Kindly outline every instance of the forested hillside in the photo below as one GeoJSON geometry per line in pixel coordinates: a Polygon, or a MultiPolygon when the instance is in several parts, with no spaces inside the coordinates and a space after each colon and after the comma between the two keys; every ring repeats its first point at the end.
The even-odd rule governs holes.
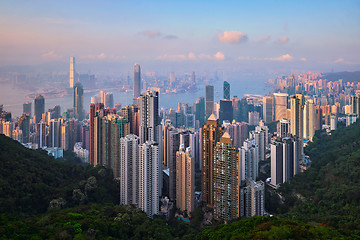
{"type": "Polygon", "coordinates": [[[112,176],[111,171],[101,167],[94,168],[86,165],[76,165],[55,159],[40,151],[36,151],[24,148],[20,143],[0,134],[0,213],[23,214],[33,214],[46,212],[48,208],[59,208],[77,206],[75,205],[90,203],[110,203],[114,204],[119,201],[118,192],[118,185],[112,176]]]}
{"type": "Polygon", "coordinates": [[[282,216],[308,222],[316,222],[351,231],[356,230],[359,234],[360,224],[360,122],[358,122],[348,127],[333,131],[330,136],[323,134],[317,134],[314,141],[305,149],[305,153],[311,157],[312,161],[312,167],[305,172],[298,175],[288,184],[284,184],[278,191],[285,197],[285,204],[274,211],[283,214],[282,216]]]}

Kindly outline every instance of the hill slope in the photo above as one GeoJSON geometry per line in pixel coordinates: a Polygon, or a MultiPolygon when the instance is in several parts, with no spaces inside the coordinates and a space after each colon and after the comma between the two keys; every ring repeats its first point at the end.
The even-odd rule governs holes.
{"type": "Polygon", "coordinates": [[[25,214],[44,213],[49,207],[51,202],[51,207],[69,207],[90,202],[114,203],[118,203],[118,185],[113,179],[111,172],[101,167],[94,168],[90,166],[78,165],[70,164],[59,160],[55,160],[51,157],[39,151],[27,149],[17,142],[1,134],[0,135],[0,213],[25,214]]]}
{"type": "Polygon", "coordinates": [[[312,158],[312,166],[309,170],[294,177],[290,183],[282,185],[279,191],[285,198],[285,206],[282,206],[283,210],[278,209],[278,212],[289,211],[283,216],[308,222],[311,221],[320,222],[335,227],[351,230],[360,229],[360,129],[360,121],[346,128],[343,128],[332,132],[331,137],[323,134],[315,136],[315,141],[306,148],[306,153],[312,158]]]}

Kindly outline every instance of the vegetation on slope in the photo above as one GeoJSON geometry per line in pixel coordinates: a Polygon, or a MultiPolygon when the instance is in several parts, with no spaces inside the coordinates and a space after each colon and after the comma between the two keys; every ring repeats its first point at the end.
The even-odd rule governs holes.
{"type": "Polygon", "coordinates": [[[90,203],[110,203],[115,204],[119,202],[118,186],[117,182],[113,179],[111,172],[101,167],[94,168],[90,166],[71,164],[60,160],[56,160],[49,156],[38,151],[27,149],[17,142],[5,136],[0,134],[0,212],[10,214],[31,214],[44,213],[49,208],[59,208],[77,206],[75,205],[90,203]]]}
{"type": "Polygon", "coordinates": [[[326,224],[330,226],[353,231],[358,234],[360,233],[360,169],[360,120],[358,122],[348,127],[333,131],[330,136],[323,134],[317,134],[314,138],[314,142],[309,145],[306,149],[306,154],[310,156],[312,160],[312,167],[306,171],[293,178],[289,184],[283,184],[278,191],[285,197],[285,204],[274,210],[279,213],[283,213],[284,217],[310,222],[318,222],[326,224]]]}

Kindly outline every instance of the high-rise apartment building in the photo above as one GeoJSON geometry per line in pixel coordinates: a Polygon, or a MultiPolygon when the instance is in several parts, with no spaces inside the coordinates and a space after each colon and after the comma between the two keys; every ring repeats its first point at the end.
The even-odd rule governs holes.
{"type": "Polygon", "coordinates": [[[275,121],[279,121],[280,119],[284,119],[286,118],[286,114],[287,104],[288,94],[286,93],[274,93],[275,103],[275,121]]]}
{"type": "Polygon", "coordinates": [[[154,91],[147,91],[141,95],[140,118],[140,124],[139,128],[140,136],[140,143],[144,143],[147,141],[154,141],[158,143],[160,142],[159,135],[160,131],[158,107],[158,92],[154,91]]]}
{"type": "Polygon", "coordinates": [[[138,96],[139,97],[140,97],[141,91],[141,73],[140,66],[139,64],[135,64],[134,67],[134,71],[133,88],[133,100],[135,105],[137,101],[138,96]]]}
{"type": "Polygon", "coordinates": [[[56,119],[51,119],[49,123],[49,135],[48,146],[51,147],[60,147],[60,142],[61,138],[60,137],[61,129],[60,127],[61,123],[56,119]]]}
{"type": "Polygon", "coordinates": [[[125,117],[125,118],[129,124],[130,128],[130,134],[134,134],[138,136],[139,136],[139,125],[137,120],[136,122],[136,115],[139,115],[139,108],[135,105],[127,105],[126,107],[121,109],[121,116],[125,117]]]}
{"type": "Polygon", "coordinates": [[[297,136],[301,139],[303,139],[303,135],[304,131],[303,127],[304,125],[304,117],[303,119],[304,113],[304,96],[301,94],[296,94],[291,97],[291,118],[290,133],[293,135],[297,136]]]}
{"type": "Polygon", "coordinates": [[[219,121],[215,118],[214,114],[210,114],[212,115],[207,119],[207,123],[202,127],[202,150],[201,154],[202,160],[201,168],[202,172],[202,201],[211,206],[213,206],[213,174],[214,168],[213,164],[214,160],[214,150],[216,143],[220,141],[221,136],[225,133],[219,121]]]}
{"type": "Polygon", "coordinates": [[[290,132],[290,120],[288,119],[280,119],[280,120],[277,126],[277,136],[281,138],[286,137],[290,132]]]}
{"type": "Polygon", "coordinates": [[[315,113],[314,103],[313,100],[309,99],[308,98],[305,102],[303,113],[303,131],[304,129],[303,135],[304,139],[312,140],[313,137],[315,133],[315,121],[314,117],[315,113]]]}
{"type": "Polygon", "coordinates": [[[104,104],[105,108],[114,108],[114,101],[113,94],[112,92],[108,92],[104,94],[104,104]]]}
{"type": "Polygon", "coordinates": [[[132,204],[137,205],[139,196],[139,175],[138,177],[139,171],[139,139],[136,135],[130,134],[120,139],[120,200],[120,205],[128,204],[132,204]]]}
{"type": "Polygon", "coordinates": [[[214,148],[213,173],[213,198],[214,218],[216,219],[231,220],[239,217],[239,168],[238,153],[236,147],[232,145],[232,142],[229,135],[226,131],[221,138],[219,142],[217,142],[214,148]]]}
{"type": "Polygon", "coordinates": [[[156,214],[159,214],[159,199],[161,195],[162,177],[161,172],[162,174],[161,162],[159,156],[158,143],[151,141],[149,141],[140,145],[139,146],[139,185],[138,190],[139,194],[138,207],[142,209],[149,217],[151,217],[156,214]]]}
{"type": "Polygon", "coordinates": [[[223,86],[223,99],[230,100],[230,84],[226,81],[224,81],[223,86]]]}
{"type": "Polygon", "coordinates": [[[19,118],[18,122],[18,126],[21,131],[22,129],[22,137],[23,143],[29,143],[30,141],[30,115],[25,113],[24,112],[20,118],[19,118]]]}
{"type": "Polygon", "coordinates": [[[233,142],[233,145],[239,148],[243,145],[243,142],[247,139],[248,135],[248,124],[244,122],[236,122],[234,121],[230,124],[225,126],[225,130],[229,133],[233,142]]]}
{"type": "Polygon", "coordinates": [[[288,181],[294,176],[299,173],[299,167],[300,161],[302,157],[302,147],[303,149],[302,141],[296,136],[290,136],[288,137],[275,139],[271,144],[271,185],[276,187],[280,184],[288,181]]]}
{"type": "Polygon", "coordinates": [[[176,206],[182,211],[186,211],[189,213],[194,210],[195,192],[195,160],[192,155],[190,146],[185,149],[183,144],[179,147],[179,151],[176,154],[176,163],[177,167],[176,176],[176,206]]]}
{"type": "Polygon", "coordinates": [[[205,89],[205,98],[206,103],[205,108],[205,117],[208,118],[214,111],[214,86],[210,85],[207,85],[205,89]]]}
{"type": "Polygon", "coordinates": [[[103,103],[99,103],[95,104],[91,103],[93,104],[90,104],[90,114],[89,118],[90,122],[90,144],[90,160],[89,160],[91,165],[97,165],[94,161],[95,147],[94,143],[95,141],[95,137],[99,136],[98,135],[94,130],[95,122],[95,117],[98,110],[104,109],[104,105],[103,103]]]}
{"type": "Polygon", "coordinates": [[[75,64],[75,57],[70,57],[70,65],[69,82],[69,87],[72,88],[73,88],[76,81],[76,77],[75,64]]]}
{"type": "Polygon", "coordinates": [[[240,191],[240,216],[250,217],[255,216],[261,216],[265,215],[265,191],[264,182],[260,181],[256,182],[253,180],[247,180],[246,183],[245,187],[241,188],[240,191]]]}
{"type": "Polygon", "coordinates": [[[264,97],[263,98],[263,119],[265,123],[268,123],[273,122],[274,118],[274,98],[271,96],[266,96],[264,97]]]}
{"type": "Polygon", "coordinates": [[[315,107],[314,123],[314,127],[315,131],[317,130],[321,130],[322,128],[322,109],[318,106],[315,107]]]}
{"type": "Polygon", "coordinates": [[[79,82],[78,82],[74,84],[73,91],[73,103],[74,113],[74,117],[80,121],[82,121],[84,118],[84,112],[83,103],[84,105],[83,96],[83,87],[81,83],[79,82]]]}
{"type": "Polygon", "coordinates": [[[42,118],[42,114],[45,113],[45,100],[43,96],[41,95],[37,95],[34,100],[34,107],[35,123],[39,123],[42,118]]]}
{"type": "Polygon", "coordinates": [[[259,152],[258,145],[256,144],[254,139],[248,139],[244,141],[243,145],[239,150],[239,177],[240,183],[245,182],[245,180],[249,179],[256,180],[256,179],[258,175],[258,166],[259,152]]]}

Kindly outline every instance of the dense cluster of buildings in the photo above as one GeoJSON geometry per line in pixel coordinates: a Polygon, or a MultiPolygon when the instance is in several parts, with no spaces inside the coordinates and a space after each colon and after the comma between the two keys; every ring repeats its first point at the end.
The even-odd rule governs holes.
{"type": "MultiPolygon", "coordinates": [[[[73,108],[61,113],[59,105],[45,112],[45,98],[39,94],[34,100],[34,112],[30,102],[24,103],[22,116],[14,121],[9,113],[0,108],[0,132],[19,141],[30,148],[42,148],[54,156],[62,157],[61,150],[72,150],[81,160],[94,166],[99,165],[112,169],[114,177],[120,180],[120,204],[130,204],[141,208],[150,217],[164,212],[160,202],[172,203],[181,212],[191,213],[201,200],[212,211],[215,219],[227,221],[244,216],[265,215],[265,183],[259,180],[259,166],[270,158],[271,172],[270,186],[277,187],[301,171],[306,164],[303,149],[304,143],[312,140],[316,130],[324,129],[328,125],[331,130],[336,129],[338,120],[343,116],[347,124],[354,122],[360,115],[360,85],[348,84],[318,80],[311,75],[292,76],[276,79],[279,90],[264,97],[248,95],[240,99],[236,96],[230,97],[230,83],[224,81],[223,90],[223,98],[217,103],[214,98],[214,87],[208,84],[205,89],[205,97],[200,97],[196,103],[179,103],[177,109],[164,110],[159,108],[159,92],[153,89],[149,90],[142,83],[140,65],[135,63],[133,85],[133,104],[121,107],[121,104],[114,104],[112,93],[100,92],[99,96],[92,97],[89,112],[84,112],[83,88],[75,71],[75,58],[70,59],[70,86],[73,90],[73,108]],[[268,124],[278,121],[276,134],[269,132],[268,124]],[[201,189],[200,199],[196,198],[195,188],[201,189]],[[196,185],[196,179],[201,183],[196,185]]],[[[175,74],[170,73],[170,85],[176,81],[175,74]]],[[[195,83],[195,73],[189,76],[195,83]]]]}

